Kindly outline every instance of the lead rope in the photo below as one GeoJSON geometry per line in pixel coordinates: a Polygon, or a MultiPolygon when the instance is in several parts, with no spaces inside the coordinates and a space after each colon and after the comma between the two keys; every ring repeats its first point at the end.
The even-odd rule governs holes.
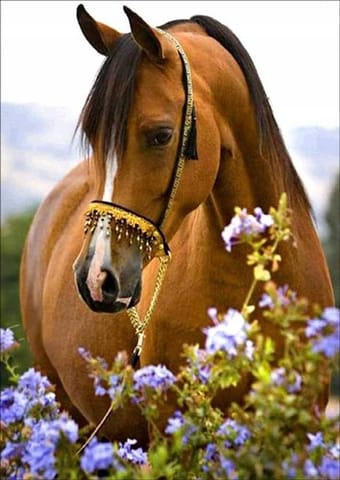
{"type": "MultiPolygon", "coordinates": [[[[160,223],[160,227],[161,231],[168,217],[176,195],[184,167],[186,158],[197,159],[196,144],[196,138],[192,139],[192,132],[196,122],[193,100],[193,94],[191,73],[189,64],[186,55],[178,41],[171,35],[168,32],[156,29],[161,33],[167,37],[175,46],[180,56],[184,69],[186,93],[186,104],[180,150],[168,203],[160,223]],[[195,144],[190,146],[192,151],[188,153],[188,142],[195,144]]],[[[165,248],[165,254],[158,257],[160,262],[155,283],[154,291],[144,318],[142,320],[135,306],[127,310],[128,316],[137,336],[137,343],[133,351],[131,361],[131,365],[134,369],[139,361],[142,352],[145,335],[145,331],[150,321],[158,300],[161,289],[171,258],[170,251],[165,248]]],[[[77,452],[78,455],[86,448],[102,427],[109,417],[115,405],[113,400],[109,407],[101,420],[87,440],[77,452]]],[[[123,379],[122,387],[124,387],[125,379],[123,379]]]]}

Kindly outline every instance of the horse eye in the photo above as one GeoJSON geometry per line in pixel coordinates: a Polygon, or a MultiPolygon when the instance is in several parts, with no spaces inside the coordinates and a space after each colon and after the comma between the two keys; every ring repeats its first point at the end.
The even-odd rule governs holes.
{"type": "Polygon", "coordinates": [[[149,146],[162,146],[167,145],[170,141],[172,137],[173,130],[170,128],[162,128],[155,131],[149,132],[147,135],[147,142],[149,146]]]}

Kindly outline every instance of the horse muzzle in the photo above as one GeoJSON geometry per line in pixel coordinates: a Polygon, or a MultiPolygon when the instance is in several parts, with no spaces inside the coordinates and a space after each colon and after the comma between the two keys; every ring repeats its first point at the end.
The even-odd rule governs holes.
{"type": "Polygon", "coordinates": [[[141,277],[143,267],[154,257],[168,255],[168,249],[162,233],[151,221],[131,211],[110,203],[101,201],[92,202],[85,214],[85,220],[84,229],[85,237],[82,249],[73,266],[77,288],[81,298],[93,311],[98,312],[115,313],[135,306],[140,300],[142,282],[141,277]]]}

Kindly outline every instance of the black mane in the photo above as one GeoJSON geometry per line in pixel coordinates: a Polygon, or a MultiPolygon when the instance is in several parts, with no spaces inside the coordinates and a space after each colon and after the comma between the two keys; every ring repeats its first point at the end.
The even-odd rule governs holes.
{"type": "Polygon", "coordinates": [[[193,17],[189,20],[199,25],[205,30],[207,34],[216,40],[234,57],[241,69],[246,80],[254,106],[256,117],[260,142],[260,148],[264,158],[268,159],[271,163],[273,175],[277,175],[277,171],[281,171],[285,190],[288,195],[294,194],[294,201],[301,202],[304,207],[311,211],[311,206],[303,185],[299,176],[292,162],[275,119],[267,96],[254,64],[250,56],[237,37],[230,29],[214,19],[208,16],[202,16],[198,15],[193,17]]]}
{"type": "Polygon", "coordinates": [[[128,116],[134,94],[136,70],[141,56],[141,50],[133,39],[131,34],[124,34],[117,42],[102,66],[82,110],[78,125],[81,129],[83,143],[88,150],[101,135],[103,159],[111,152],[122,153],[125,148],[128,116]]]}

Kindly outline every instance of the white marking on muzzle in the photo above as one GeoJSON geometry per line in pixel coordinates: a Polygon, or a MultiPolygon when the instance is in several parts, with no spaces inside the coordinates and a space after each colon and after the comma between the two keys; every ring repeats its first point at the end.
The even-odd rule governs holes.
{"type": "Polygon", "coordinates": [[[88,272],[86,282],[91,296],[94,301],[98,301],[102,302],[103,300],[102,286],[108,273],[102,271],[102,267],[104,262],[105,252],[105,235],[103,230],[101,230],[95,239],[95,248],[88,272]]]}
{"type": "MultiPolygon", "coordinates": [[[[110,241],[110,237],[108,238],[105,233],[107,225],[106,224],[106,218],[102,225],[103,228],[98,232],[98,225],[96,228],[91,241],[91,247],[94,243],[94,251],[89,268],[86,282],[91,296],[94,301],[103,301],[102,287],[108,273],[102,271],[105,256],[106,242],[110,241]]],[[[115,154],[113,154],[108,156],[106,163],[106,173],[102,201],[112,202],[115,178],[117,171],[117,159],[115,154]]],[[[122,303],[124,303],[126,299],[122,299],[122,303]]]]}
{"type": "Polygon", "coordinates": [[[115,178],[117,172],[118,166],[117,158],[115,154],[111,154],[113,155],[109,155],[106,161],[106,176],[105,180],[103,197],[102,199],[103,201],[112,202],[114,188],[114,184],[115,178]]]}

